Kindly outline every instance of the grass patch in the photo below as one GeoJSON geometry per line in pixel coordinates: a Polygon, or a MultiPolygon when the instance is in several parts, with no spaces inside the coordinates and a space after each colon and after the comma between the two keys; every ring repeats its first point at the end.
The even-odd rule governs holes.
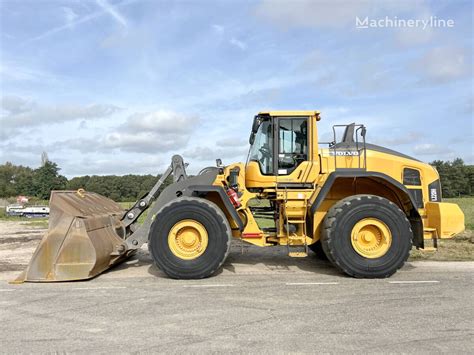
{"type": "MultiPolygon", "coordinates": [[[[438,250],[435,252],[425,251],[421,251],[413,249],[410,255],[410,260],[421,260],[444,261],[474,261],[474,197],[463,197],[461,198],[455,198],[443,199],[443,202],[446,202],[458,204],[464,213],[465,217],[465,221],[466,231],[458,235],[451,239],[443,239],[438,241],[438,250]]],[[[425,244],[430,243],[430,241],[425,241],[425,244]]]]}
{"type": "Polygon", "coordinates": [[[127,209],[131,208],[134,204],[136,202],[118,202],[118,203],[122,208],[127,209]]]}
{"type": "MultiPolygon", "coordinates": [[[[466,231],[458,235],[452,239],[443,239],[438,241],[438,251],[422,251],[414,249],[411,252],[409,260],[421,260],[444,261],[474,261],[474,242],[473,244],[474,233],[471,229],[466,231]]],[[[425,246],[428,246],[429,241],[425,241],[425,246]]]]}
{"type": "MultiPolygon", "coordinates": [[[[275,228],[275,222],[273,219],[269,218],[262,218],[256,217],[255,219],[259,228],[275,228]]],[[[249,206],[252,207],[270,207],[270,203],[269,200],[265,199],[256,199],[256,198],[249,201],[249,206]]]]}
{"type": "Polygon", "coordinates": [[[466,230],[469,230],[474,231],[474,197],[463,197],[461,198],[457,198],[443,199],[443,202],[455,203],[458,204],[463,211],[465,216],[465,220],[466,230]]]}
{"type": "Polygon", "coordinates": [[[21,221],[25,219],[18,216],[10,216],[6,214],[6,210],[4,208],[0,208],[0,220],[11,221],[21,221]]]}
{"type": "Polygon", "coordinates": [[[0,208],[0,220],[5,221],[21,222],[28,226],[42,228],[47,228],[48,224],[48,218],[29,218],[17,216],[10,216],[6,214],[6,210],[4,208],[0,208]]]}

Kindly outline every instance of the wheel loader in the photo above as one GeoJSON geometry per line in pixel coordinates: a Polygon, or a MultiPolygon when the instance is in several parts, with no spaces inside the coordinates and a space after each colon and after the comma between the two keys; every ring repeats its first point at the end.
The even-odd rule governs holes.
{"type": "Polygon", "coordinates": [[[464,215],[456,204],[442,202],[440,179],[435,168],[414,158],[386,148],[366,142],[367,128],[361,124],[337,125],[333,127],[333,141],[318,142],[319,111],[262,111],[254,117],[249,140],[250,147],[246,163],[223,165],[219,158],[215,167],[206,167],[197,176],[188,177],[182,157],[174,155],[169,167],[152,189],[125,212],[118,203],[96,193],[84,191],[55,191],[51,192],[49,229],[37,248],[29,265],[16,281],[42,282],[80,280],[92,278],[129,257],[146,243],[155,264],[172,279],[199,279],[211,276],[221,267],[229,253],[232,237],[260,247],[285,246],[290,257],[306,257],[310,250],[327,259],[342,272],[355,278],[385,278],[395,273],[406,261],[412,248],[427,249],[425,242],[437,247],[437,239],[450,238],[464,230],[464,215]],[[159,193],[164,180],[172,175],[174,182],[159,193]],[[147,217],[139,224],[139,217],[148,209],[147,217]]]}

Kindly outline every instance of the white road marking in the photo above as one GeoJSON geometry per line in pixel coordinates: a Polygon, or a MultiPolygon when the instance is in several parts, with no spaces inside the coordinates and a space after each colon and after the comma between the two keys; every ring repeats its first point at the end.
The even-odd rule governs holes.
{"type": "Polygon", "coordinates": [[[183,287],[187,288],[191,288],[208,287],[232,287],[235,285],[229,284],[205,284],[201,285],[197,284],[199,285],[183,285],[183,287]]]}
{"type": "Polygon", "coordinates": [[[296,283],[286,283],[287,286],[302,285],[337,285],[340,283],[338,282],[308,282],[306,283],[302,282],[298,283],[298,282],[296,283]]]}
{"type": "Polygon", "coordinates": [[[438,283],[441,281],[433,280],[421,280],[419,281],[388,281],[389,283],[394,284],[409,284],[426,283],[438,283]]]}
{"type": "Polygon", "coordinates": [[[17,290],[11,289],[0,289],[0,292],[10,292],[15,291],[17,290]]]}
{"type": "Polygon", "coordinates": [[[91,287],[75,288],[72,289],[76,290],[92,290],[109,289],[124,289],[128,287],[120,286],[116,287],[110,286],[112,287],[91,287]]]}

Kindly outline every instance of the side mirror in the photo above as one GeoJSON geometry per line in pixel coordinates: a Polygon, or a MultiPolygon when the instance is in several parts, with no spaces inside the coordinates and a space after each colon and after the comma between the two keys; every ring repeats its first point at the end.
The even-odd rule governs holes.
{"type": "Polygon", "coordinates": [[[252,132],[249,138],[249,142],[251,146],[254,142],[255,138],[255,134],[256,133],[252,132]]]}
{"type": "Polygon", "coordinates": [[[254,119],[252,127],[252,132],[254,135],[257,131],[260,125],[260,121],[259,116],[255,116],[254,119]]]}
{"type": "Polygon", "coordinates": [[[366,128],[363,126],[361,130],[361,135],[364,139],[366,135],[366,128]]]}

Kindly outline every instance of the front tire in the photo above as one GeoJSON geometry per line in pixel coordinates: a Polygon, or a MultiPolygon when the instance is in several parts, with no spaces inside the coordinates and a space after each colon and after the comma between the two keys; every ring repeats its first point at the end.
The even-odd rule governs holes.
{"type": "Polygon", "coordinates": [[[343,199],[330,208],[324,220],[321,238],[323,250],[333,264],[342,271],[351,276],[359,278],[382,278],[389,277],[402,267],[409,255],[411,249],[413,236],[410,223],[403,212],[392,202],[384,198],[372,195],[355,195],[343,199]]]}
{"type": "Polygon", "coordinates": [[[201,198],[183,197],[172,201],[163,207],[157,214],[150,230],[149,241],[149,251],[156,265],[171,278],[180,279],[199,279],[208,277],[214,274],[222,265],[230,251],[231,231],[229,224],[224,214],[216,204],[201,198]]]}

